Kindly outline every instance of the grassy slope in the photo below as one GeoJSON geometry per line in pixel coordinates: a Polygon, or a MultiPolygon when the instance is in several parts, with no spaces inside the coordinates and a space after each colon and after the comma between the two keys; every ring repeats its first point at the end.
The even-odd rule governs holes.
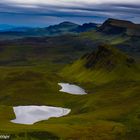
{"type": "MultiPolygon", "coordinates": [[[[28,74],[28,80],[25,78],[23,81],[21,74],[18,78],[14,76],[10,79],[14,79],[14,81],[12,80],[13,85],[10,84],[4,92],[7,96],[7,98],[3,98],[0,107],[1,112],[0,127],[0,131],[13,134],[27,132],[31,135],[30,133],[41,132],[49,132],[48,137],[51,134],[66,139],[70,138],[75,139],[98,139],[96,140],[108,139],[112,140],[117,139],[128,139],[132,140],[132,137],[137,140],[140,137],[138,132],[140,122],[139,117],[140,110],[139,108],[140,98],[139,93],[140,89],[139,86],[140,82],[132,81],[125,82],[125,84],[122,82],[113,82],[98,86],[97,86],[92,89],[85,85],[85,87],[90,89],[90,94],[82,96],[76,96],[58,92],[59,87],[57,85],[57,81],[61,80],[57,76],[53,77],[53,75],[45,73],[41,71],[35,73],[35,72],[39,70],[33,70],[36,75],[33,77],[30,71],[30,76],[28,74]],[[11,107],[14,105],[28,105],[26,104],[47,105],[59,106],[73,109],[70,115],[60,118],[53,118],[47,121],[43,121],[31,126],[13,124],[8,121],[14,118],[14,115],[11,107]],[[44,81],[42,79],[40,73],[45,75],[42,77],[48,78],[44,81]],[[41,83],[44,82],[50,86],[43,86],[45,85],[41,83]],[[38,82],[33,82],[36,76],[38,82]],[[12,94],[8,92],[11,91],[15,88],[12,94]],[[52,83],[51,78],[55,79],[52,83]],[[22,79],[22,83],[18,82],[22,79]],[[35,88],[34,84],[37,84],[35,88]],[[30,82],[31,78],[33,81],[30,82]]],[[[14,68],[15,69],[9,69],[11,74],[12,72],[18,69],[14,68]]],[[[8,73],[3,71],[4,75],[9,75],[8,73]]],[[[30,67],[30,70],[26,69],[26,73],[32,69],[30,67]]],[[[16,74],[19,75],[19,72],[16,74]]],[[[6,76],[6,78],[10,76],[6,76]]]]}
{"type": "Polygon", "coordinates": [[[100,42],[104,43],[108,43],[107,42],[112,45],[120,44],[130,39],[130,37],[119,35],[109,35],[94,31],[91,31],[82,33],[81,34],[80,36],[83,38],[91,39],[91,40],[100,42]]]}
{"type": "MultiPolygon", "coordinates": [[[[69,79],[73,81],[73,80],[80,83],[92,83],[96,85],[103,84],[116,80],[117,81],[126,80],[140,80],[139,68],[137,64],[135,63],[129,66],[128,65],[126,61],[129,57],[118,50],[112,47],[108,46],[104,46],[106,50],[106,48],[113,54],[109,55],[111,54],[107,55],[105,58],[99,59],[105,54],[100,54],[102,55],[98,57],[97,63],[94,64],[93,68],[86,68],[85,66],[88,60],[86,58],[82,59],[80,59],[71,65],[68,66],[63,69],[62,74],[64,76],[69,77],[69,79]],[[106,63],[112,63],[112,66],[107,66],[110,65],[106,63]],[[113,67],[115,68],[112,68],[113,67]]],[[[99,51],[95,52],[98,53],[99,51]]]]}

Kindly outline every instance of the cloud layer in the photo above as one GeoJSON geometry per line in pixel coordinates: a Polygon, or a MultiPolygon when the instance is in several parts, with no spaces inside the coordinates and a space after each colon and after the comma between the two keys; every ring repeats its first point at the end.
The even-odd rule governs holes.
{"type": "Polygon", "coordinates": [[[134,22],[140,22],[140,2],[139,0],[135,0],[131,1],[125,0],[118,1],[118,0],[69,0],[25,0],[27,1],[19,0],[1,0],[0,3],[0,21],[1,23],[22,25],[45,26],[57,23],[66,20],[68,20],[79,23],[90,22],[101,22],[106,19],[110,17],[113,18],[118,18],[123,19],[130,20],[134,22]]]}

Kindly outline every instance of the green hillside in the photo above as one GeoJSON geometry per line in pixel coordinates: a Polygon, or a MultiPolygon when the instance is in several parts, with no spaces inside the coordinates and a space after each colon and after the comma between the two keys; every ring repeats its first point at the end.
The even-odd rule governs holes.
{"type": "Polygon", "coordinates": [[[83,57],[71,65],[63,69],[62,74],[63,75],[70,78],[70,80],[74,80],[75,82],[84,83],[91,83],[97,85],[101,84],[105,84],[112,81],[117,80],[117,81],[124,80],[133,80],[135,81],[140,80],[139,68],[134,59],[124,54],[118,50],[108,45],[102,45],[104,46],[99,46],[98,49],[90,54],[87,54],[83,57]]]}

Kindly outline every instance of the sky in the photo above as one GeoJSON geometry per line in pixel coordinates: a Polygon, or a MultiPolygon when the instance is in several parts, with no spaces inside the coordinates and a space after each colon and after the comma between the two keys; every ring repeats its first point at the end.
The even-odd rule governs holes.
{"type": "Polygon", "coordinates": [[[76,22],[74,23],[82,24],[88,22],[102,23],[104,21],[108,18],[112,18],[128,20],[132,21],[136,23],[140,23],[140,0],[0,0],[0,24],[6,24],[18,26],[30,26],[39,27],[47,26],[60,23],[60,22],[67,21],[76,22]]]}

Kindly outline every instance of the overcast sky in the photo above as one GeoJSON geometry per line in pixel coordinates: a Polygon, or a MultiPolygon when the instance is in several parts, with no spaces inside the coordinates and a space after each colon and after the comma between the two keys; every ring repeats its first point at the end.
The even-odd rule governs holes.
{"type": "Polygon", "coordinates": [[[59,23],[63,21],[68,21],[75,22],[81,24],[87,22],[102,22],[108,18],[116,18],[121,19],[130,20],[137,23],[140,23],[140,0],[87,0],[0,0],[0,24],[8,24],[22,26],[46,26],[59,23]]]}

